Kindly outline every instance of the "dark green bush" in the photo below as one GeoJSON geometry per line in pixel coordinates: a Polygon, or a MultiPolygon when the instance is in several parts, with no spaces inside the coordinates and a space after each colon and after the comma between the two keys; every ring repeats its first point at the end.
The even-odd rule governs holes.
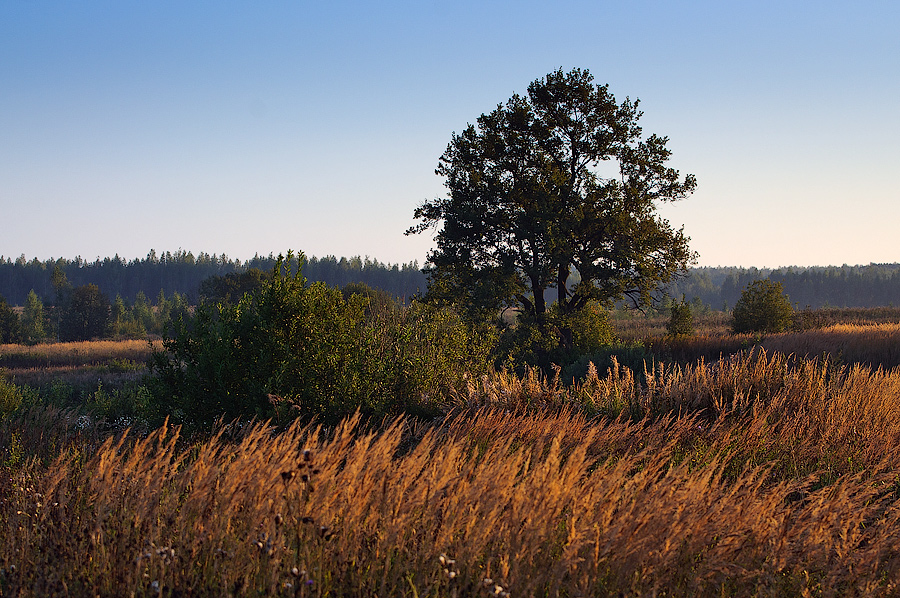
{"type": "Polygon", "coordinates": [[[691,305],[687,303],[683,295],[681,302],[676,301],[672,301],[670,308],[671,315],[666,327],[668,336],[672,337],[687,336],[692,336],[694,333],[694,325],[691,305]]]}
{"type": "Polygon", "coordinates": [[[413,411],[435,412],[448,388],[460,384],[466,371],[483,369],[490,349],[490,339],[472,333],[470,327],[451,311],[415,304],[406,308],[395,304],[366,314],[369,298],[357,293],[344,294],[320,282],[308,286],[300,271],[290,273],[291,254],[278,260],[272,275],[257,292],[245,294],[236,304],[202,304],[192,318],[182,318],[175,322],[164,340],[164,351],[154,353],[151,362],[151,383],[158,416],[171,415],[176,422],[205,428],[218,418],[316,416],[329,421],[358,410],[373,415],[413,411]]]}
{"type": "Polygon", "coordinates": [[[8,304],[4,297],[0,296],[0,344],[11,343],[18,343],[21,339],[19,317],[12,308],[8,304]]]}
{"type": "Polygon", "coordinates": [[[581,309],[572,313],[560,313],[555,303],[540,323],[526,311],[519,314],[514,325],[506,327],[502,332],[496,355],[496,365],[523,372],[525,367],[541,367],[546,375],[552,375],[555,366],[565,367],[580,360],[582,356],[603,352],[615,342],[615,331],[610,319],[609,311],[593,300],[581,309]]]}
{"type": "Polygon", "coordinates": [[[734,308],[732,328],[735,333],[759,332],[775,333],[783,332],[791,326],[793,311],[789,298],[784,294],[781,283],[767,280],[757,280],[748,284],[734,308]]]}

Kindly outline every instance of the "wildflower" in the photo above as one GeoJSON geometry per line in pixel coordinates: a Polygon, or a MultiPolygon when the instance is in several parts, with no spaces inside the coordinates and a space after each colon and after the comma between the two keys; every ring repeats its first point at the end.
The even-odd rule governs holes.
{"type": "Polygon", "coordinates": [[[459,571],[455,569],[456,561],[450,558],[446,555],[442,553],[438,558],[439,561],[444,568],[443,570],[445,575],[447,575],[448,579],[452,580],[458,575],[459,571]]]}
{"type": "Polygon", "coordinates": [[[272,555],[274,551],[274,547],[270,539],[267,534],[263,534],[260,539],[254,542],[254,544],[258,550],[265,553],[268,557],[272,555]]]}

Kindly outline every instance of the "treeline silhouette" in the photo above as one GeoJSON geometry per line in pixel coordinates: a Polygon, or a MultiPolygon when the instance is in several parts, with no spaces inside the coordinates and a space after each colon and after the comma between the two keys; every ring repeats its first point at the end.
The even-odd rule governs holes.
{"type": "MultiPolygon", "coordinates": [[[[50,301],[56,294],[50,276],[58,266],[73,287],[94,284],[111,299],[120,296],[126,301],[133,302],[140,292],[147,297],[156,297],[161,291],[168,296],[176,293],[187,297],[190,302],[196,302],[201,282],[213,276],[221,276],[254,268],[268,272],[274,267],[277,257],[273,255],[255,257],[247,261],[202,252],[196,255],[188,251],[157,253],[152,250],[145,258],[128,260],[115,256],[89,262],[79,257],[72,260],[61,258],[42,261],[36,258],[28,259],[23,255],[16,259],[0,256],[0,294],[11,305],[24,305],[28,294],[32,289],[40,297],[50,301]]],[[[338,258],[334,256],[319,257],[307,257],[303,272],[309,282],[322,281],[329,285],[342,287],[350,283],[364,283],[374,288],[381,289],[400,299],[407,299],[426,288],[426,279],[416,262],[405,264],[389,264],[367,257],[338,258]]]]}
{"type": "MultiPolygon", "coordinates": [[[[156,253],[153,249],[145,258],[128,261],[117,256],[88,262],[80,257],[73,259],[28,259],[23,255],[16,259],[0,256],[0,294],[11,305],[23,305],[32,288],[39,297],[52,301],[55,292],[51,282],[51,273],[58,265],[72,286],[95,284],[111,299],[120,296],[127,302],[133,302],[140,292],[147,297],[157,297],[161,291],[169,296],[175,293],[185,296],[191,304],[198,300],[200,284],[210,277],[243,272],[253,267],[268,272],[275,266],[276,255],[256,256],[246,261],[202,252],[196,255],[188,251],[156,253]]],[[[766,269],[727,267],[694,268],[684,277],[671,284],[666,291],[671,296],[701,303],[715,310],[731,309],[748,283],[761,278],[781,282],[792,303],[799,307],[872,307],[900,305],[900,263],[847,266],[795,267],[770,270],[766,269]]],[[[350,283],[362,283],[387,292],[400,299],[407,299],[426,289],[427,280],[416,261],[405,264],[389,264],[367,257],[338,258],[334,256],[316,257],[311,255],[304,266],[304,274],[310,282],[321,281],[333,286],[343,287],[350,283]]]]}
{"type": "Polygon", "coordinates": [[[682,295],[688,300],[698,300],[713,309],[729,311],[733,307],[748,284],[755,280],[765,279],[781,283],[792,304],[802,309],[808,306],[812,308],[831,307],[876,307],[900,305],[900,263],[847,266],[803,267],[792,267],[771,270],[767,269],[724,267],[691,268],[690,274],[671,285],[668,290],[670,296],[680,299],[682,295]]]}

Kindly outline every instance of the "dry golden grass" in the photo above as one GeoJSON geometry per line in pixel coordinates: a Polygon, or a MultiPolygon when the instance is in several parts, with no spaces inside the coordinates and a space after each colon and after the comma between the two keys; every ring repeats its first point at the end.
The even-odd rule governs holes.
{"type": "Polygon", "coordinates": [[[757,352],[708,365],[659,368],[639,387],[630,371],[593,372],[581,386],[567,389],[532,376],[521,379],[502,373],[476,380],[458,398],[459,410],[431,424],[402,419],[371,429],[352,417],[333,430],[298,423],[281,433],[262,425],[225,427],[213,440],[182,446],[176,430],[164,427],[144,438],[110,438],[100,448],[68,452],[47,466],[34,461],[5,471],[0,492],[0,588],[5,595],[42,595],[525,596],[894,596],[900,591],[900,511],[898,503],[900,456],[900,370],[878,372],[757,352]]]}
{"type": "MultiPolygon", "coordinates": [[[[662,316],[646,317],[639,313],[635,313],[628,317],[617,317],[612,319],[613,326],[619,339],[625,342],[643,341],[648,338],[666,336],[666,326],[670,320],[669,316],[662,316]]],[[[706,314],[694,316],[694,327],[696,334],[703,336],[711,336],[729,334],[731,317],[727,312],[712,311],[706,314]]]]}
{"type": "Polygon", "coordinates": [[[889,368],[900,366],[900,323],[882,323],[878,324],[837,324],[823,328],[759,336],[751,334],[701,334],[674,338],[662,336],[644,338],[642,343],[658,360],[691,363],[702,359],[708,362],[757,346],[782,353],[810,357],[826,356],[835,362],[889,368]]]}
{"type": "Polygon", "coordinates": [[[145,370],[152,348],[161,349],[161,341],[133,340],[119,341],[96,341],[24,345],[12,344],[0,345],[0,365],[16,383],[37,387],[61,380],[77,385],[94,384],[117,385],[138,379],[145,370]]]}
{"type": "Polygon", "coordinates": [[[805,356],[829,355],[833,359],[843,363],[854,363],[891,368],[900,366],[900,323],[884,323],[871,325],[840,324],[821,329],[765,337],[761,344],[769,350],[805,356]]]}
{"type": "Polygon", "coordinates": [[[152,347],[161,348],[161,341],[134,340],[114,341],[94,341],[22,345],[12,344],[0,345],[0,365],[7,368],[78,366],[98,365],[114,360],[129,360],[137,362],[145,362],[149,357],[152,347]]]}

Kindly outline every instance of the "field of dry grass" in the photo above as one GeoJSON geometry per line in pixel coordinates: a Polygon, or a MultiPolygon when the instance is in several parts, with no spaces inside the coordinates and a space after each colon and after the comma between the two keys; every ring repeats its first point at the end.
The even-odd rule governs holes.
{"type": "Polygon", "coordinates": [[[153,347],[161,348],[161,341],[134,340],[108,341],[53,343],[33,345],[20,345],[14,344],[0,345],[0,366],[16,383],[39,387],[58,380],[65,380],[73,384],[94,383],[117,385],[125,381],[137,379],[145,370],[146,363],[153,347]]]}
{"type": "Polygon", "coordinates": [[[60,441],[57,459],[27,460],[5,467],[0,488],[0,589],[4,595],[264,596],[894,596],[900,588],[900,370],[878,371],[758,352],[691,367],[662,366],[638,386],[630,370],[594,371],[574,388],[500,373],[473,381],[455,397],[456,410],[432,423],[406,419],[368,426],[351,417],[333,430],[298,423],[281,432],[262,425],[225,427],[215,438],[198,443],[179,442],[177,429],[163,428],[141,439],[123,435],[103,441],[61,413],[31,414],[32,426],[0,421],[0,433],[23,445],[40,443],[41,433],[60,441]]]}

